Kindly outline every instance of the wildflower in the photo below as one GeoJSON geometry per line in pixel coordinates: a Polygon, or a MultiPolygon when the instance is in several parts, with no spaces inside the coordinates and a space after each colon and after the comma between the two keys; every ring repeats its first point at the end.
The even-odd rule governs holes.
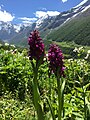
{"type": "Polygon", "coordinates": [[[88,59],[90,55],[90,49],[89,51],[88,49],[87,54],[85,58],[86,59],[88,59]]]}
{"type": "Polygon", "coordinates": [[[90,50],[88,50],[87,53],[90,54],[90,50]]]}
{"type": "Polygon", "coordinates": [[[15,48],[15,45],[11,45],[11,47],[15,48]]]}
{"type": "Polygon", "coordinates": [[[79,46],[79,51],[83,50],[83,49],[82,45],[80,48],[79,46]]]}
{"type": "Polygon", "coordinates": [[[40,95],[38,85],[38,80],[37,79],[38,75],[38,71],[39,67],[43,61],[44,57],[44,52],[45,52],[44,48],[44,44],[42,40],[39,35],[39,32],[36,30],[35,30],[31,33],[30,34],[30,35],[28,39],[28,43],[30,47],[29,50],[29,58],[31,61],[32,66],[33,70],[33,73],[34,77],[32,83],[33,81],[33,100],[34,106],[36,110],[38,118],[38,120],[44,120],[44,114],[42,108],[42,106],[40,104],[41,99],[40,101],[40,95]]]}
{"type": "Polygon", "coordinates": [[[44,50],[45,52],[44,48],[44,44],[42,40],[39,35],[39,32],[36,30],[35,30],[31,33],[30,34],[30,35],[28,39],[28,44],[30,45],[29,52],[29,56],[32,61],[32,59],[39,60],[41,57],[44,58],[44,50]]]}
{"type": "Polygon", "coordinates": [[[86,59],[88,59],[89,55],[88,53],[85,58],[86,59]]]}
{"type": "Polygon", "coordinates": [[[4,52],[9,53],[9,51],[7,50],[4,52]]]}
{"type": "Polygon", "coordinates": [[[78,52],[78,48],[76,46],[75,49],[74,48],[73,52],[78,52]]]}
{"type": "Polygon", "coordinates": [[[64,64],[63,61],[64,58],[61,50],[57,45],[52,44],[52,46],[51,44],[48,52],[48,59],[50,63],[49,68],[50,68],[50,72],[51,72],[55,73],[56,77],[57,75],[64,76],[64,72],[65,68],[63,64],[64,64]]]}
{"type": "Polygon", "coordinates": [[[68,62],[73,62],[73,61],[72,57],[71,59],[68,59],[68,62]]]}
{"type": "Polygon", "coordinates": [[[5,43],[5,46],[9,46],[9,44],[7,43],[5,43]]]}

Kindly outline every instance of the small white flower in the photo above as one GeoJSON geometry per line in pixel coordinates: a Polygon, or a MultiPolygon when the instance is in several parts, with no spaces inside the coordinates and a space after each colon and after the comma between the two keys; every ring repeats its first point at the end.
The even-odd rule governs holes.
{"type": "Polygon", "coordinates": [[[10,51],[11,52],[13,52],[12,48],[10,51]]]}
{"type": "Polygon", "coordinates": [[[87,56],[86,55],[85,59],[88,59],[89,55],[88,53],[87,56]]]}
{"type": "Polygon", "coordinates": [[[9,46],[9,44],[7,43],[5,43],[5,46],[9,46]]]}
{"type": "Polygon", "coordinates": [[[73,52],[78,52],[78,48],[76,46],[75,49],[74,48],[73,52]]]}
{"type": "Polygon", "coordinates": [[[27,55],[26,58],[27,59],[29,60],[29,57],[27,55]]]}
{"type": "Polygon", "coordinates": [[[83,49],[83,47],[79,47],[79,51],[83,49]]]}
{"type": "Polygon", "coordinates": [[[88,50],[87,53],[90,54],[90,50],[88,50]]]}
{"type": "Polygon", "coordinates": [[[72,57],[71,59],[68,59],[68,63],[69,62],[73,61],[72,57]]]}
{"type": "Polygon", "coordinates": [[[46,61],[46,60],[45,56],[43,60],[46,61]]]}
{"type": "Polygon", "coordinates": [[[16,49],[13,51],[16,52],[18,50],[16,49]]]}
{"type": "Polygon", "coordinates": [[[15,45],[11,45],[11,47],[15,48],[15,45]]]}
{"type": "Polygon", "coordinates": [[[10,51],[6,50],[5,52],[8,53],[10,51]]]}
{"type": "Polygon", "coordinates": [[[46,54],[46,57],[48,57],[48,54],[46,54]]]}

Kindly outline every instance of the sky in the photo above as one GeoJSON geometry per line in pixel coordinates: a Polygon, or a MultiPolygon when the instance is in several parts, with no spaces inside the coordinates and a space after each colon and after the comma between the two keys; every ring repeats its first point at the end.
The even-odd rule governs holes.
{"type": "MultiPolygon", "coordinates": [[[[39,18],[45,16],[47,14],[51,16],[54,16],[60,14],[60,12],[68,10],[77,5],[81,2],[83,1],[83,0],[0,0],[0,21],[9,22],[11,22],[15,24],[26,23],[31,23],[35,21],[39,18]]],[[[88,0],[84,0],[85,1],[86,1],[88,0]]]]}

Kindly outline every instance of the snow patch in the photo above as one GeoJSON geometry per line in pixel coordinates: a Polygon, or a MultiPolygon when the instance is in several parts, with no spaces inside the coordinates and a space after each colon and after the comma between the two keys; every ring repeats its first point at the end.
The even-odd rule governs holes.
{"type": "Polygon", "coordinates": [[[89,0],[83,0],[81,3],[74,7],[72,8],[77,8],[81,6],[87,2],[89,0]]]}
{"type": "Polygon", "coordinates": [[[81,12],[85,12],[86,10],[90,8],[90,5],[88,5],[88,6],[84,8],[81,12]]]}
{"type": "Polygon", "coordinates": [[[64,24],[71,19],[72,18],[67,18],[65,22],[64,23],[64,24]]]}
{"type": "Polygon", "coordinates": [[[80,12],[75,14],[71,17],[73,18],[77,16],[79,13],[80,15],[80,12]]]}
{"type": "Polygon", "coordinates": [[[71,13],[67,13],[62,15],[63,17],[66,16],[67,16],[71,13]]]}
{"type": "Polygon", "coordinates": [[[82,6],[79,7],[74,9],[74,13],[78,12],[81,7],[82,6]]]}
{"type": "Polygon", "coordinates": [[[49,17],[49,15],[47,13],[45,16],[38,19],[36,23],[36,28],[39,28],[45,19],[49,17]]]}
{"type": "Polygon", "coordinates": [[[17,34],[20,30],[22,25],[20,24],[18,25],[14,25],[15,32],[17,32],[17,34]]]}

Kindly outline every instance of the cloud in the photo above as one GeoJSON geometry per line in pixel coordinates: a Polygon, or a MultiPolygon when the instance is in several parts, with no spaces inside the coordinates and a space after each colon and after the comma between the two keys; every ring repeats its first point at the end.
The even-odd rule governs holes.
{"type": "Polygon", "coordinates": [[[8,12],[4,10],[2,10],[2,6],[0,6],[0,21],[7,22],[13,21],[12,20],[16,17],[12,15],[8,12]]]}
{"type": "Polygon", "coordinates": [[[22,21],[22,23],[27,24],[31,24],[33,22],[29,21],[22,21]]]}
{"type": "Polygon", "coordinates": [[[50,16],[55,16],[60,14],[60,12],[56,11],[46,11],[48,12],[42,11],[36,11],[36,13],[34,13],[36,17],[38,17],[39,18],[44,16],[48,14],[50,16]]]}
{"type": "Polygon", "coordinates": [[[63,3],[69,1],[67,0],[62,0],[63,3]]]}
{"type": "Polygon", "coordinates": [[[36,21],[37,19],[38,18],[33,18],[24,17],[20,18],[17,18],[25,21],[36,21]]]}
{"type": "Polygon", "coordinates": [[[17,19],[21,20],[22,23],[26,24],[30,24],[36,21],[38,19],[36,18],[30,18],[26,17],[22,17],[17,19]]]}

